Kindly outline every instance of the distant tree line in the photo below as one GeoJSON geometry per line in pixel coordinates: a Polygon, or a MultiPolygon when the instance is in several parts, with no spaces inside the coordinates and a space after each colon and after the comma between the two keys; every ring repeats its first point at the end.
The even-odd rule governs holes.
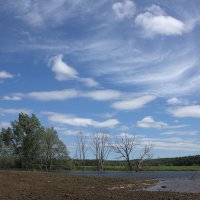
{"type": "Polygon", "coordinates": [[[200,155],[196,155],[192,156],[177,157],[171,158],[161,158],[153,159],[146,161],[145,165],[150,166],[163,166],[161,165],[166,166],[199,166],[200,164],[200,155]]]}
{"type": "Polygon", "coordinates": [[[9,128],[2,128],[0,135],[0,168],[17,168],[26,170],[29,169],[39,169],[50,170],[60,168],[67,167],[69,159],[69,153],[66,146],[59,138],[57,133],[53,127],[49,128],[43,127],[40,122],[38,118],[33,114],[29,116],[23,113],[20,113],[17,120],[11,122],[9,128]]]}

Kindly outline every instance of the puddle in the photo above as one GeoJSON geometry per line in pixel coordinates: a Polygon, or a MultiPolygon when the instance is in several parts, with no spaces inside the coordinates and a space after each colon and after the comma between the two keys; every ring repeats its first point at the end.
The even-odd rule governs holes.
{"type": "Polygon", "coordinates": [[[148,191],[167,191],[178,192],[195,193],[200,193],[200,179],[190,180],[192,179],[171,179],[169,180],[161,181],[154,185],[146,188],[143,190],[148,191]]]}

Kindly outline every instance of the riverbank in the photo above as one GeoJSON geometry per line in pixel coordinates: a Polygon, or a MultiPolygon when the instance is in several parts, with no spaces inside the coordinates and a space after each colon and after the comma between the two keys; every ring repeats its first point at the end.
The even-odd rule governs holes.
{"type": "Polygon", "coordinates": [[[28,172],[4,171],[0,171],[0,198],[5,200],[9,199],[13,199],[28,200],[26,199],[59,200],[65,199],[70,200],[79,200],[83,199],[92,200],[116,199],[117,200],[121,199],[134,200],[138,199],[143,200],[157,200],[161,199],[165,200],[172,199],[170,200],[177,199],[185,200],[192,199],[196,200],[200,199],[200,194],[185,193],[165,192],[156,192],[142,191],[143,188],[146,188],[155,183],[155,180],[126,180],[113,178],[103,177],[94,177],[73,175],[57,173],[50,173],[28,172]]]}

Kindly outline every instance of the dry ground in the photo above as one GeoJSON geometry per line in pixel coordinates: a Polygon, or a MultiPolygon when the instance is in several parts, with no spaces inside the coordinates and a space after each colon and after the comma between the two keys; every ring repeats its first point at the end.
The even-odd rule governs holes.
{"type": "Polygon", "coordinates": [[[56,199],[79,200],[81,199],[86,200],[102,200],[106,199],[127,200],[182,200],[188,200],[192,199],[196,200],[200,200],[200,194],[180,193],[160,192],[135,191],[141,187],[145,187],[153,183],[152,181],[136,180],[123,180],[111,178],[90,177],[62,174],[50,173],[28,172],[4,171],[0,171],[0,199],[3,200],[12,199],[25,200],[29,199],[42,200],[58,200],[56,199]]]}

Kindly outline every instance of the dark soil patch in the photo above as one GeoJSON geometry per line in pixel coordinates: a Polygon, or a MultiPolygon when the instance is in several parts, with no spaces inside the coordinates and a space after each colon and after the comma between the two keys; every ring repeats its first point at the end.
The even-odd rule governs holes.
{"type": "Polygon", "coordinates": [[[38,200],[60,200],[64,199],[71,200],[102,200],[106,199],[127,200],[174,200],[188,200],[192,199],[196,200],[200,200],[200,194],[181,193],[163,192],[158,192],[138,191],[139,187],[140,188],[146,187],[153,183],[153,181],[143,180],[125,180],[112,178],[98,177],[92,177],[71,175],[65,174],[46,173],[32,172],[20,172],[0,171],[0,199],[4,200],[11,199],[25,200],[29,199],[38,200]]]}

